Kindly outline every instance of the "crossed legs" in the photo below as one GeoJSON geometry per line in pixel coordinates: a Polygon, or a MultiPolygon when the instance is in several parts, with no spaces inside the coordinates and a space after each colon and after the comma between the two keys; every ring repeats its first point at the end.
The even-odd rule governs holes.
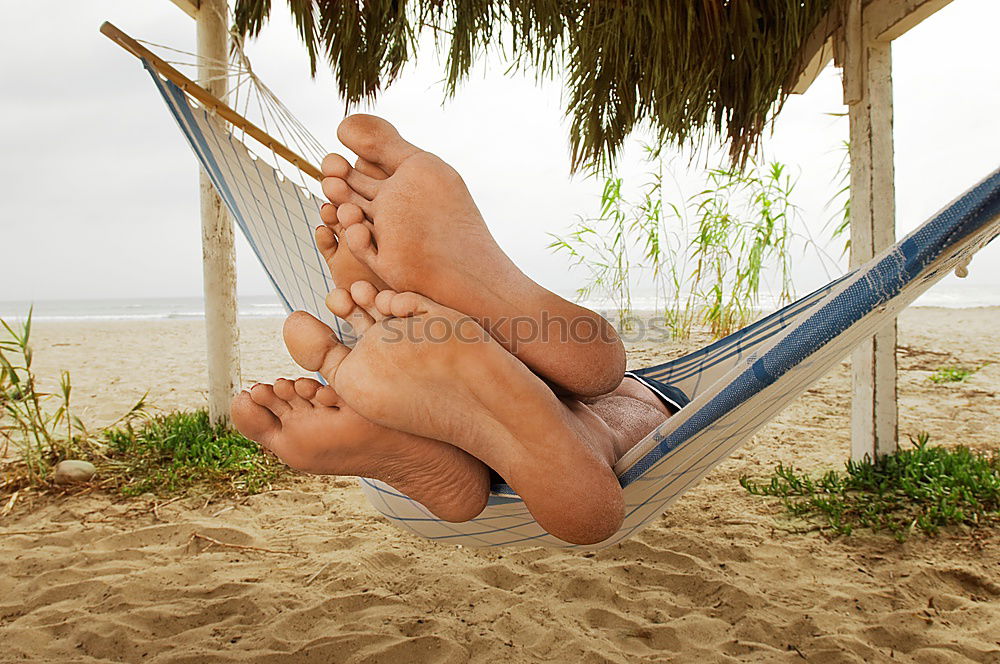
{"type": "Polygon", "coordinates": [[[380,479],[413,497],[442,519],[467,520],[483,508],[488,491],[488,464],[508,481],[543,528],[568,542],[591,543],[606,539],[619,527],[623,511],[621,489],[611,468],[619,457],[668,415],[662,405],[634,385],[620,385],[624,367],[620,340],[599,316],[549,293],[520,273],[494,243],[458,174],[437,158],[403,141],[387,122],[368,116],[354,116],[341,124],[340,138],[360,156],[354,168],[335,154],[324,160],[324,189],[333,204],[324,206],[316,240],[339,286],[326,300],[333,312],[350,321],[361,336],[353,351],[341,345],[327,326],[302,311],[291,315],[285,325],[285,342],[294,359],[305,369],[321,372],[329,386],[307,379],[255,386],[235,399],[232,412],[238,428],[293,466],[311,472],[359,475],[380,479]],[[534,321],[536,326],[584,324],[594,331],[589,339],[539,335],[517,340],[515,321],[534,321]],[[552,390],[594,397],[586,404],[552,390]],[[398,293],[388,286],[419,291],[398,293]]]}

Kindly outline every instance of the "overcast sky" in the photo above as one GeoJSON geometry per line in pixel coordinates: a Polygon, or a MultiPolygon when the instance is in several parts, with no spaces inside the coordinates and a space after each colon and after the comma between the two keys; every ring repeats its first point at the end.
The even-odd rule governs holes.
{"type": "MultiPolygon", "coordinates": [[[[167,0],[35,0],[3,3],[4,20],[0,26],[0,147],[5,158],[0,166],[0,300],[185,296],[201,294],[200,241],[196,162],[138,62],[97,32],[101,21],[110,20],[135,37],[194,51],[194,22],[167,0]]],[[[421,52],[421,60],[368,111],[390,118],[412,142],[438,153],[462,172],[499,242],[530,275],[561,293],[574,290],[583,275],[570,271],[568,260],[547,251],[548,233],[567,230],[578,214],[594,213],[601,184],[569,175],[567,129],[558,81],[539,85],[532,78],[503,76],[503,66],[486,66],[461,88],[457,99],[443,104],[439,68],[431,52],[421,52]]],[[[1000,164],[1000,75],[994,30],[1000,22],[1000,1],[957,0],[894,43],[895,116],[898,235],[905,233],[1000,164]]],[[[800,177],[796,194],[813,236],[822,237],[841,142],[847,138],[847,120],[830,115],[842,112],[839,72],[830,68],[805,95],[790,99],[765,147],[766,158],[784,160],[800,177]]],[[[310,81],[306,55],[290,26],[283,1],[275,0],[274,19],[248,51],[258,73],[329,149],[338,150],[334,129],[345,112],[328,75],[310,81]]],[[[1000,305],[1000,246],[993,245],[980,254],[966,283],[979,289],[994,288],[1000,305]]],[[[270,286],[242,240],[239,249],[239,287],[242,295],[266,294],[270,286]]],[[[811,258],[800,263],[799,292],[824,279],[811,258]]],[[[634,147],[622,163],[622,172],[641,183],[644,168],[634,147]]]]}

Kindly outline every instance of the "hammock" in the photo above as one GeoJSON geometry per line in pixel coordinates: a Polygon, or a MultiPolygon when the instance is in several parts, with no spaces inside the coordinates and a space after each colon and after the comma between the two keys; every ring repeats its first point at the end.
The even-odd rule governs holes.
{"type": "MultiPolygon", "coordinates": [[[[621,530],[597,547],[621,542],[662,514],[664,510],[863,341],[949,272],[967,263],[971,256],[1000,233],[1000,169],[963,194],[906,237],[864,265],[799,300],[729,336],[672,362],[633,371],[680,387],[693,401],[635,445],[614,467],[624,491],[626,514],[621,530]]],[[[206,173],[255,253],[287,311],[305,310],[328,323],[348,346],[355,341],[347,322],[336,319],[324,306],[324,298],[333,285],[312,238],[323,200],[289,179],[250,150],[213,112],[196,104],[175,83],[165,79],[147,57],[143,63],[206,173]]],[[[374,508],[399,527],[431,540],[477,547],[520,545],[578,548],[546,533],[536,523],[518,496],[507,485],[493,485],[487,508],[476,518],[461,524],[440,521],[423,506],[382,482],[361,478],[360,486],[374,508]]]]}

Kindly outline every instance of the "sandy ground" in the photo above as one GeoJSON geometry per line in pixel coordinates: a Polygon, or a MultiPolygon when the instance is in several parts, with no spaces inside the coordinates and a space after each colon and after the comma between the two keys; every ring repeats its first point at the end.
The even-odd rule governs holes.
{"type": "MultiPolygon", "coordinates": [[[[951,532],[935,539],[914,538],[902,545],[885,536],[830,540],[818,533],[789,533],[775,505],[744,493],[736,481],[741,474],[765,474],[778,460],[809,469],[841,466],[848,451],[848,371],[845,363],[828,375],[662,518],[626,544],[590,554],[531,549],[487,551],[433,544],[398,532],[375,515],[351,480],[301,477],[269,492],[239,501],[188,499],[163,505],[141,499],[125,502],[105,496],[29,497],[0,519],[0,661],[285,662],[660,662],[1000,662],[1000,536],[997,531],[951,532]]],[[[995,449],[1000,441],[1000,308],[960,310],[914,309],[901,319],[900,362],[901,435],[927,430],[935,441],[995,449]],[[935,385],[926,378],[937,367],[954,362],[986,366],[964,384],[935,385]]],[[[36,330],[37,367],[42,374],[72,368],[77,402],[96,423],[112,419],[148,389],[153,403],[167,410],[204,404],[201,329],[197,322],[39,323],[36,330]]],[[[243,325],[244,379],[249,382],[299,375],[279,346],[279,320],[247,320],[243,325]]],[[[635,367],[680,354],[680,346],[636,342],[630,350],[635,367]]]]}

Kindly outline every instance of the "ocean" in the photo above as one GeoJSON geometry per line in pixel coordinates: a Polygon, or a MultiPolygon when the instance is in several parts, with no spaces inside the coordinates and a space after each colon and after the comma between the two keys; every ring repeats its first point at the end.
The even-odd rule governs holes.
{"type": "MultiPolygon", "coordinates": [[[[33,307],[33,319],[39,321],[163,320],[196,319],[204,317],[204,306],[202,297],[176,297],[172,298],[45,300],[33,302],[19,301],[0,301],[0,318],[7,320],[24,318],[31,307],[33,307]]],[[[283,317],[285,313],[284,307],[275,296],[242,296],[238,302],[238,314],[242,317],[283,317]]]]}
{"type": "MultiPolygon", "coordinates": [[[[10,321],[24,318],[30,307],[34,307],[33,319],[41,321],[162,320],[195,319],[204,317],[203,299],[199,297],[177,297],[173,298],[44,300],[34,302],[18,301],[0,301],[0,318],[10,321]]],[[[913,306],[931,306],[953,308],[1000,306],[1000,287],[939,285],[920,297],[913,306]]],[[[239,297],[239,317],[284,317],[286,311],[275,296],[257,296],[239,297]]],[[[637,297],[633,299],[633,308],[638,311],[651,311],[658,308],[653,298],[637,297]]],[[[600,312],[612,311],[614,307],[610,301],[583,301],[585,306],[600,312]]],[[[768,302],[770,298],[762,296],[762,303],[768,302]]]]}

